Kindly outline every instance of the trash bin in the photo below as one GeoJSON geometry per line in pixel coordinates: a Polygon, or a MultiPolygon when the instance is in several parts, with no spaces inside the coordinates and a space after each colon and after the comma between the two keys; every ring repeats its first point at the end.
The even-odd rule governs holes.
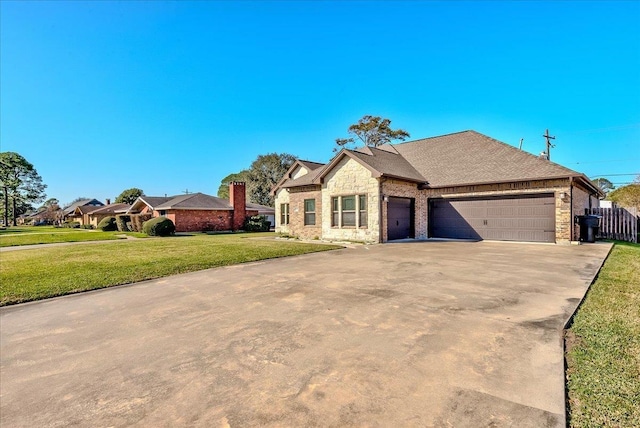
{"type": "Polygon", "coordinates": [[[600,216],[592,215],[583,215],[579,216],[576,216],[580,229],[580,241],[583,242],[594,243],[599,230],[599,226],[600,216]]]}

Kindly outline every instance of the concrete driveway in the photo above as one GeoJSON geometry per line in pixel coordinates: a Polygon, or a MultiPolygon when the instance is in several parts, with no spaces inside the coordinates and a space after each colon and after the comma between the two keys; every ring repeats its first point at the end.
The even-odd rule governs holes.
{"type": "Polygon", "coordinates": [[[0,425],[8,427],[79,426],[395,426],[494,426],[547,427],[564,426],[564,393],[561,327],[585,292],[611,247],[607,244],[564,246],[498,243],[426,242],[378,245],[233,266],[1,309],[0,425]]]}

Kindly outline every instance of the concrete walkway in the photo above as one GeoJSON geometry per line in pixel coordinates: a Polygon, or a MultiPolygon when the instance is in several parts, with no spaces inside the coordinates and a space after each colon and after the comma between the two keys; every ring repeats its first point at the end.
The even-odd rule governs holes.
{"type": "Polygon", "coordinates": [[[576,306],[611,248],[609,244],[558,246],[490,243],[425,242],[366,246],[203,271],[136,284],[0,309],[0,425],[10,427],[105,426],[250,426],[345,426],[564,427],[564,373],[561,331],[563,323],[576,306]]]}

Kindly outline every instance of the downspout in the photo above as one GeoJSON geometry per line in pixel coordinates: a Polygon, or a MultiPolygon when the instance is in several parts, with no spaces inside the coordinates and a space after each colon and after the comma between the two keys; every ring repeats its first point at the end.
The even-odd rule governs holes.
{"type": "Polygon", "coordinates": [[[570,242],[575,240],[574,239],[574,232],[575,228],[573,212],[573,184],[574,178],[570,176],[570,230],[570,242]]]}
{"type": "Polygon", "coordinates": [[[383,206],[384,202],[383,187],[384,177],[380,177],[379,194],[379,208],[378,212],[379,222],[379,243],[383,243],[383,206]]]}

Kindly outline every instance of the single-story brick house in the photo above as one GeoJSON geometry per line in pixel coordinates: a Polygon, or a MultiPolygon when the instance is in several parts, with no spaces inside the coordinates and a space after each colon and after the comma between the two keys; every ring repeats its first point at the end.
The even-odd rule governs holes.
{"type": "Polygon", "coordinates": [[[64,221],[77,221],[83,224],[83,216],[94,208],[104,206],[104,203],[96,199],[82,199],[71,204],[63,208],[62,207],[63,217],[64,221]],[[78,207],[82,208],[80,213],[75,211],[78,207]]]}
{"type": "Polygon", "coordinates": [[[114,216],[119,214],[123,214],[127,212],[131,205],[124,203],[117,203],[111,204],[109,200],[107,200],[107,205],[101,206],[103,207],[98,207],[87,214],[86,217],[87,224],[92,224],[95,228],[99,224],[101,220],[107,217],[114,216]]]}
{"type": "Polygon", "coordinates": [[[567,243],[579,239],[579,228],[574,223],[574,216],[585,212],[586,208],[597,207],[603,192],[584,175],[474,131],[464,131],[456,133],[398,144],[352,150],[343,149],[327,164],[304,161],[296,161],[273,191],[276,197],[276,231],[306,238],[378,242],[408,238],[455,238],[567,243]]]}
{"type": "Polygon", "coordinates": [[[196,193],[166,197],[140,196],[127,211],[128,214],[151,213],[154,217],[165,216],[173,221],[178,232],[186,232],[222,230],[237,230],[242,229],[245,219],[250,216],[257,215],[274,216],[276,212],[273,208],[257,204],[246,202],[246,193],[245,182],[231,182],[229,186],[230,201],[202,193],[196,193]]]}

